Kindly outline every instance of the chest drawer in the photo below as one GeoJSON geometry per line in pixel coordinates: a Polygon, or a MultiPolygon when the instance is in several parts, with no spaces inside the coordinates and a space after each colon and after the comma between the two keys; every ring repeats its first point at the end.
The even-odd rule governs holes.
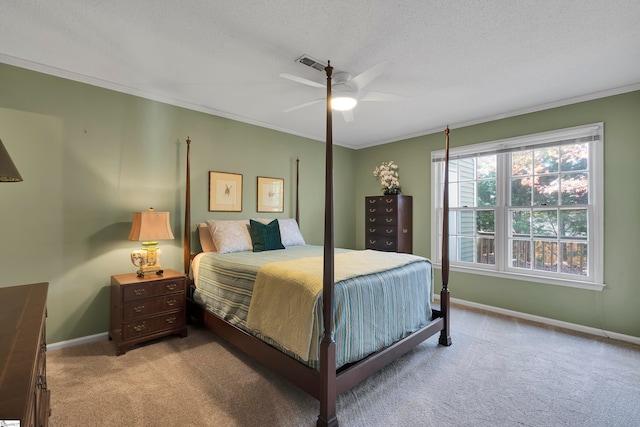
{"type": "Polygon", "coordinates": [[[367,226],[394,226],[398,224],[398,218],[394,216],[367,216],[367,226]]]}
{"type": "Polygon", "coordinates": [[[367,238],[372,237],[378,236],[389,237],[393,237],[397,236],[397,227],[385,225],[383,225],[380,223],[372,223],[367,226],[366,231],[367,238]]]}
{"type": "Polygon", "coordinates": [[[385,251],[397,251],[397,238],[387,238],[383,236],[368,236],[367,239],[367,248],[370,249],[385,251]]]}
{"type": "Polygon", "coordinates": [[[398,196],[371,196],[366,198],[366,205],[369,207],[398,207],[398,196]]]}
{"type": "Polygon", "coordinates": [[[367,207],[367,217],[388,216],[393,216],[397,215],[397,206],[393,205],[371,205],[367,207]]]}

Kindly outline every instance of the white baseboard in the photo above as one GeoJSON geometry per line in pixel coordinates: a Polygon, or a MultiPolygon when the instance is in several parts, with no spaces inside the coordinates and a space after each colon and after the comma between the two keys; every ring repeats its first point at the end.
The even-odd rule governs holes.
{"type": "MultiPolygon", "coordinates": [[[[457,304],[509,316],[540,323],[563,328],[571,330],[607,338],[613,339],[640,345],[640,337],[632,336],[572,323],[524,313],[500,308],[455,298],[451,298],[451,302],[457,304]]],[[[436,294],[434,299],[439,300],[439,295],[436,294]]]]}
{"type": "Polygon", "coordinates": [[[75,346],[88,343],[101,341],[107,339],[108,339],[108,332],[104,332],[98,334],[82,337],[50,344],[47,344],[47,350],[52,351],[75,346]]]}

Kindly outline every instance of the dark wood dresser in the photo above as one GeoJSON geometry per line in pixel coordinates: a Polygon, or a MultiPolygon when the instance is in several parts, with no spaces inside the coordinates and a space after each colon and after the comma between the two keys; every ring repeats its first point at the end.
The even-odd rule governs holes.
{"type": "Polygon", "coordinates": [[[404,195],[384,195],[382,196],[371,196],[365,198],[365,214],[366,218],[365,243],[365,248],[391,252],[412,253],[412,197],[404,195]]]}
{"type": "Polygon", "coordinates": [[[134,273],[111,276],[111,306],[109,338],[115,341],[117,355],[124,354],[130,346],[153,339],[172,334],[178,334],[182,337],[187,337],[186,312],[186,299],[187,279],[185,275],[172,270],[164,270],[164,274],[159,276],[140,278],[134,273]]]}
{"type": "Polygon", "coordinates": [[[48,283],[0,288],[0,425],[4,425],[3,421],[20,421],[20,427],[47,427],[50,413],[50,392],[47,388],[46,373],[46,306],[48,283]]]}

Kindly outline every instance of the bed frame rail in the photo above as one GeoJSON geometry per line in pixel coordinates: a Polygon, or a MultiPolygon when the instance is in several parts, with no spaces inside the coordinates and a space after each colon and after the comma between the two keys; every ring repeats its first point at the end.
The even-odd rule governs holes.
{"type": "MultiPolygon", "coordinates": [[[[320,372],[311,368],[276,349],[270,345],[250,334],[224,321],[195,304],[193,314],[198,321],[221,338],[249,356],[254,360],[285,378],[310,395],[319,400],[321,379],[320,372]]],[[[370,376],[412,349],[425,340],[443,329],[444,318],[437,318],[419,330],[387,347],[353,364],[343,368],[336,372],[336,393],[340,394],[352,388],[370,376]]]]}

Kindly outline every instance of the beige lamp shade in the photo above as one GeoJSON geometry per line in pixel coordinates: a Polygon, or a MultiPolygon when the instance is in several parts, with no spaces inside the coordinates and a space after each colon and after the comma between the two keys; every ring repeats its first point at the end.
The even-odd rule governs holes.
{"type": "Polygon", "coordinates": [[[11,158],[9,154],[0,139],[0,182],[19,182],[23,181],[23,180],[11,158]]]}
{"type": "Polygon", "coordinates": [[[150,208],[149,211],[133,213],[133,222],[128,240],[135,241],[144,241],[142,242],[152,241],[174,239],[171,229],[169,219],[169,212],[157,212],[150,208]]]}

